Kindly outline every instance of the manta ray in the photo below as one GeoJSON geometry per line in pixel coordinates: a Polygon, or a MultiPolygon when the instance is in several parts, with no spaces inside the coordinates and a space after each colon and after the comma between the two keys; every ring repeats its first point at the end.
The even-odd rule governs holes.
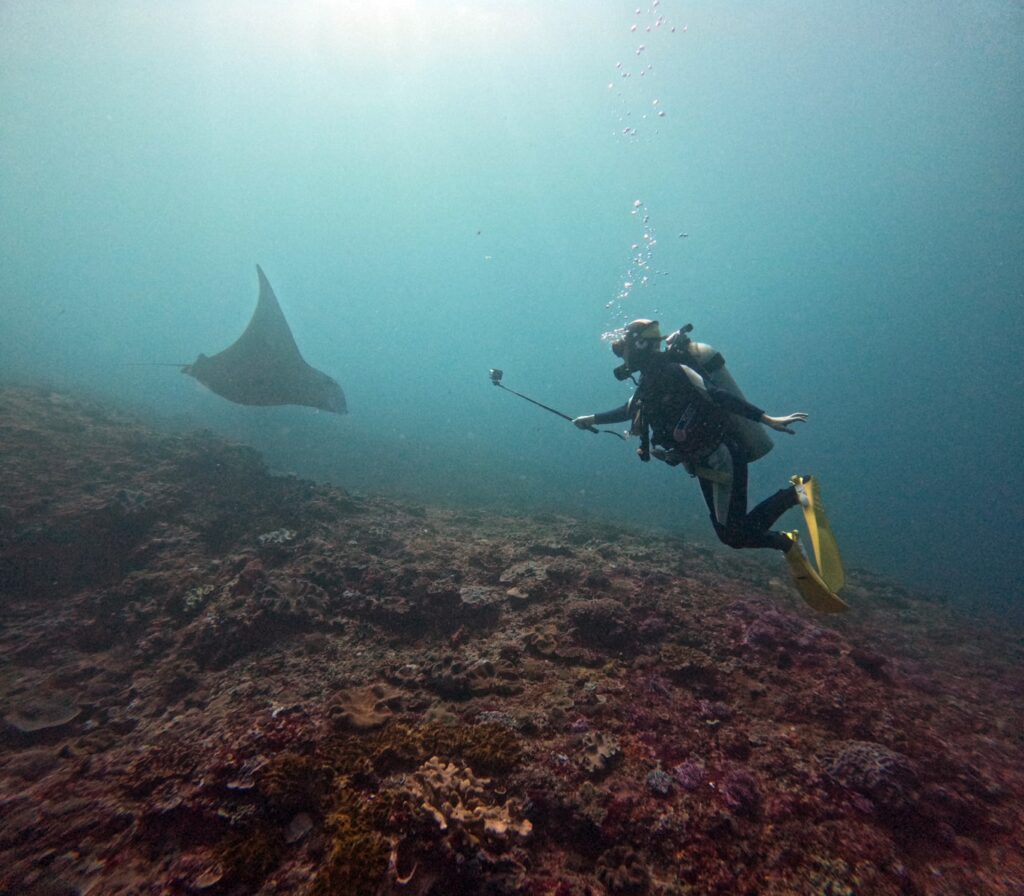
{"type": "Polygon", "coordinates": [[[255,311],[245,331],[231,346],[212,356],[200,354],[194,364],[182,366],[182,372],[194,378],[215,393],[235,403],[254,406],[300,405],[340,414],[348,412],[343,390],[333,378],[305,363],[274,293],[262,269],[257,265],[259,296],[255,311]]]}

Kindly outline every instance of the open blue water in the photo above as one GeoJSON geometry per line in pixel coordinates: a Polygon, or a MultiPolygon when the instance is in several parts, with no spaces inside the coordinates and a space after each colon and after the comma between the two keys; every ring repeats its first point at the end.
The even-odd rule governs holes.
{"type": "Polygon", "coordinates": [[[719,347],[749,398],[775,415],[807,410],[811,421],[752,470],[752,498],[777,489],[792,472],[818,473],[848,563],[967,599],[1011,603],[1022,591],[1024,387],[1024,9],[1019,2],[610,2],[211,0],[207,2],[3,0],[0,24],[0,377],[96,394],[176,425],[205,426],[260,447],[275,468],[335,480],[355,490],[519,511],[553,509],[712,538],[697,486],[678,470],[640,463],[619,439],[592,435],[489,385],[488,367],[504,368],[506,385],[572,415],[612,408],[628,396],[602,333],[635,317],[659,317],[666,330],[692,321],[695,337],[719,347]],[[344,385],[351,413],[343,419],[300,408],[257,409],[232,406],[171,368],[135,366],[138,362],[188,362],[226,347],[243,329],[256,302],[256,262],[267,272],[305,357],[344,385]]]}

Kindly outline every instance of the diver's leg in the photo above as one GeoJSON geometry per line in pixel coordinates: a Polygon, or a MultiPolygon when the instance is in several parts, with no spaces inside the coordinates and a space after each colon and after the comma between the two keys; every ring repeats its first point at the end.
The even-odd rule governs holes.
{"type": "Polygon", "coordinates": [[[791,486],[778,491],[761,502],[748,515],[748,524],[753,531],[764,532],[768,530],[784,512],[798,505],[799,501],[795,488],[791,486]]]}
{"type": "Polygon", "coordinates": [[[747,463],[736,461],[737,451],[727,444],[730,462],[731,481],[725,523],[720,522],[716,511],[714,483],[702,478],[698,479],[709,511],[712,524],[718,538],[725,544],[734,548],[757,547],[761,545],[750,544],[746,510],[748,474],[747,463]]]}
{"type": "Polygon", "coordinates": [[[748,485],[748,463],[735,460],[738,456],[736,449],[727,444],[731,462],[732,478],[726,525],[729,529],[746,529],[748,485]]]}
{"type": "Polygon", "coordinates": [[[778,531],[763,531],[758,533],[747,533],[745,547],[756,548],[769,548],[785,552],[791,549],[794,543],[793,539],[786,533],[778,531]]]}
{"type": "Polygon", "coordinates": [[[714,492],[712,483],[702,478],[697,477],[704,500],[713,519],[715,519],[714,492]]]}
{"type": "Polygon", "coordinates": [[[720,541],[729,546],[735,546],[732,542],[732,533],[718,521],[715,505],[714,494],[714,487],[712,483],[705,479],[697,477],[706,504],[709,511],[710,521],[715,532],[720,541]]]}
{"type": "Polygon", "coordinates": [[[785,551],[792,547],[792,540],[785,533],[769,531],[769,527],[785,511],[797,503],[795,488],[783,489],[763,501],[748,514],[746,510],[748,494],[749,471],[747,463],[735,460],[739,453],[728,445],[730,452],[733,476],[727,523],[723,531],[718,533],[723,542],[737,548],[768,548],[785,551]]]}
{"type": "Polygon", "coordinates": [[[787,552],[794,543],[790,535],[769,529],[782,514],[799,503],[795,488],[790,487],[778,491],[761,502],[747,515],[745,527],[749,546],[771,548],[787,552]]]}

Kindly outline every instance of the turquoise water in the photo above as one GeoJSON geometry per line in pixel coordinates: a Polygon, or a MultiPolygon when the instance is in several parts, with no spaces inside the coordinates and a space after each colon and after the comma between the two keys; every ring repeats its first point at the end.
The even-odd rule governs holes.
{"type": "Polygon", "coordinates": [[[639,463],[619,439],[588,434],[490,385],[487,368],[502,367],[507,385],[571,415],[609,409],[627,397],[602,333],[635,317],[659,317],[667,330],[692,321],[695,337],[719,347],[749,398],[775,415],[807,410],[811,421],[752,470],[752,497],[778,489],[792,472],[818,473],[849,563],[971,600],[1011,601],[1021,593],[1024,502],[1021,341],[1024,317],[1024,10],[1018,2],[721,3],[513,2],[5,2],[0,18],[0,376],[95,393],[176,425],[207,426],[260,447],[276,469],[332,478],[353,489],[513,511],[558,510],[712,537],[696,484],[677,470],[639,463]],[[241,332],[256,302],[256,263],[267,272],[306,359],[342,383],[352,412],[342,419],[299,408],[256,409],[231,406],[171,368],[135,366],[138,362],[186,362],[224,348],[241,332]]]}

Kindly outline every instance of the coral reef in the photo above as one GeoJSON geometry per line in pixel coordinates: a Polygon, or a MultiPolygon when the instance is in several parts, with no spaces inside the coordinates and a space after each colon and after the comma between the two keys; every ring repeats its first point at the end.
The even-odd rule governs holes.
{"type": "Polygon", "coordinates": [[[64,728],[78,718],[82,709],[74,703],[57,695],[49,695],[34,699],[30,698],[13,705],[8,713],[3,716],[4,729],[0,734],[7,733],[9,737],[13,737],[28,741],[35,739],[47,733],[64,728]]]}
{"type": "Polygon", "coordinates": [[[419,805],[437,824],[442,831],[455,827],[474,845],[517,838],[526,838],[532,830],[532,823],[522,816],[522,808],[511,800],[501,802],[488,787],[490,780],[476,777],[469,767],[445,762],[435,756],[427,760],[408,780],[410,792],[419,805]]]}
{"type": "Polygon", "coordinates": [[[325,824],[328,837],[328,848],[314,876],[310,890],[311,896],[337,896],[342,893],[357,896],[368,896],[379,892],[386,876],[390,854],[389,845],[384,835],[375,829],[373,810],[366,808],[366,803],[344,778],[339,784],[332,810],[327,817],[325,824]]]}
{"type": "Polygon", "coordinates": [[[394,715],[394,711],[401,703],[402,693],[384,683],[377,683],[370,685],[346,689],[338,693],[332,700],[327,709],[328,716],[336,728],[363,731],[379,728],[394,715]]]}
{"type": "Polygon", "coordinates": [[[1018,896],[1024,891],[1024,677],[1020,631],[857,569],[849,573],[850,615],[825,619],[810,612],[781,580],[777,558],[552,515],[525,518],[413,505],[269,474],[256,453],[204,433],[167,434],[95,403],[40,390],[0,389],[0,836],[0,893],[378,896],[704,894],[930,896],[967,893],[1018,896]]]}
{"type": "Polygon", "coordinates": [[[619,743],[612,737],[602,732],[587,732],[582,736],[579,749],[579,765],[588,775],[597,776],[604,774],[612,768],[614,764],[622,759],[622,753],[619,743]]]}
{"type": "Polygon", "coordinates": [[[623,649],[631,646],[637,635],[636,627],[633,623],[625,606],[619,601],[612,598],[590,598],[570,601],[566,606],[565,612],[579,639],[589,646],[613,649],[623,649]]]}
{"type": "Polygon", "coordinates": [[[609,850],[601,856],[596,868],[596,876],[612,896],[637,896],[648,892],[650,884],[650,875],[641,856],[631,848],[624,846],[617,846],[609,850]]]}

